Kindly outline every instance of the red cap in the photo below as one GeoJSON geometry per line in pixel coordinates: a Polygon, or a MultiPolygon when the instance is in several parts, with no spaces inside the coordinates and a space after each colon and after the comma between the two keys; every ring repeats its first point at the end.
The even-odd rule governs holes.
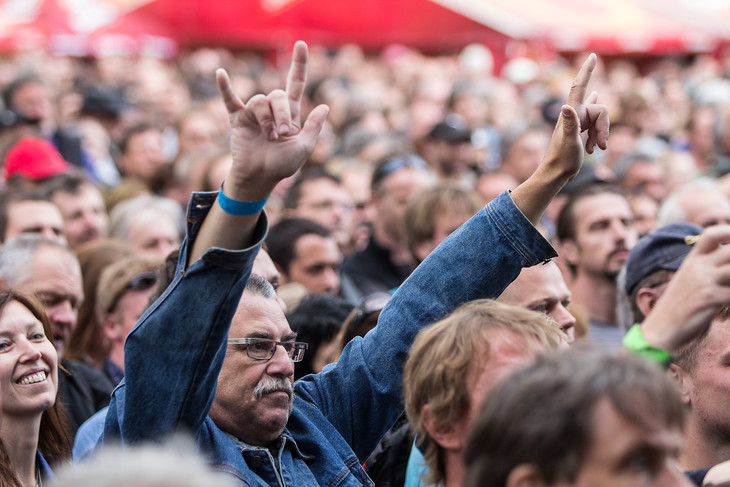
{"type": "Polygon", "coordinates": [[[34,180],[38,180],[69,171],[70,164],[64,160],[56,148],[46,140],[34,137],[24,137],[7,152],[4,163],[4,175],[6,182],[18,176],[34,180]]]}

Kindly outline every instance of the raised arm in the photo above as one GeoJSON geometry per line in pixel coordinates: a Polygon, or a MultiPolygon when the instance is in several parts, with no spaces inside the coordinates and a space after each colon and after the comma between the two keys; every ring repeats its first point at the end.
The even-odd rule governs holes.
{"type": "MultiPolygon", "coordinates": [[[[285,90],[275,90],[267,95],[258,94],[244,104],[234,92],[228,74],[220,68],[216,74],[218,87],[228,112],[231,130],[231,147],[233,164],[223,185],[223,194],[236,201],[253,202],[266,200],[279,181],[295,173],[304,163],[312,152],[328,112],[328,107],[321,105],[313,110],[302,126],[301,119],[301,102],[306,81],[308,53],[306,44],[300,41],[295,44],[292,62],[285,90]]],[[[233,250],[245,248],[251,244],[251,237],[260,212],[247,215],[235,215],[224,211],[218,202],[211,209],[191,250],[188,265],[198,259],[208,248],[215,247],[233,250]]]]}
{"type": "Polygon", "coordinates": [[[266,219],[261,216],[262,205],[278,181],[296,172],[309,157],[328,111],[326,106],[317,107],[302,126],[300,118],[300,105],[307,71],[307,46],[297,42],[286,89],[255,96],[245,104],[233,92],[229,78],[224,71],[217,72],[217,81],[230,118],[233,162],[220,194],[199,193],[194,195],[188,211],[188,235],[180,252],[187,270],[178,273],[160,298],[148,309],[128,336],[125,346],[125,379],[113,394],[105,426],[105,438],[118,438],[127,443],[160,439],[179,429],[191,432],[198,432],[204,423],[214,398],[218,374],[225,356],[228,330],[249,275],[258,247],[266,232],[266,219]]]}
{"type": "Polygon", "coordinates": [[[606,150],[609,130],[608,110],[606,106],[597,104],[597,93],[593,92],[586,96],[588,84],[597,61],[595,54],[591,54],[584,63],[571,86],[567,102],[562,108],[547,151],[540,165],[534,174],[512,192],[514,202],[527,218],[534,224],[540,219],[551,200],[564,185],[578,173],[583,161],[583,147],[581,133],[586,133],[585,151],[592,154],[596,146],[606,150]]]}

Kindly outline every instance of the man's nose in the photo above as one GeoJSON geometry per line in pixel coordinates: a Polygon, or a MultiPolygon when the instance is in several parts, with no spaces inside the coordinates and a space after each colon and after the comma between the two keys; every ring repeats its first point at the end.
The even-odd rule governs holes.
{"type": "Polygon", "coordinates": [[[276,345],[275,351],[273,356],[270,360],[267,367],[267,374],[274,376],[292,377],[294,374],[294,363],[284,347],[280,345],[276,345]]]}

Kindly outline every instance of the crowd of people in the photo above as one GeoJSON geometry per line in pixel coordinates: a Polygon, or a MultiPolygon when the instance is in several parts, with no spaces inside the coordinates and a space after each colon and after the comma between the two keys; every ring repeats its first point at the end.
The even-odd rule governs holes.
{"type": "Polygon", "coordinates": [[[717,56],[665,59],[639,67],[624,60],[601,60],[594,54],[579,57],[574,65],[560,58],[535,63],[527,78],[509,68],[495,75],[488,50],[475,45],[454,56],[428,57],[398,45],[369,57],[353,45],[331,50],[298,43],[286,61],[201,48],[172,61],[115,57],[83,60],[19,54],[1,65],[0,322],[0,484],[9,486],[64,485],[156,485],[162,477],[177,485],[381,485],[385,486],[538,485],[716,485],[730,477],[730,417],[726,414],[730,274],[730,70],[717,56]]]}

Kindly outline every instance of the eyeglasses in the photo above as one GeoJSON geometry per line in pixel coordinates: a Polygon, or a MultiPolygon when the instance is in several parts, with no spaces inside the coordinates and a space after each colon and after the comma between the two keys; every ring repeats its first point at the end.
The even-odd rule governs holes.
{"type": "Polygon", "coordinates": [[[136,275],[128,282],[124,288],[119,291],[110,304],[109,309],[110,312],[114,310],[122,295],[124,295],[126,291],[133,290],[140,291],[152,288],[157,282],[157,274],[153,271],[147,271],[136,275]]]}
{"type": "Polygon", "coordinates": [[[245,346],[248,357],[257,360],[269,360],[274,356],[277,345],[281,345],[285,350],[290,358],[294,363],[299,362],[303,359],[305,351],[308,347],[307,343],[294,341],[280,342],[272,339],[260,338],[230,338],[227,345],[245,346]]]}

